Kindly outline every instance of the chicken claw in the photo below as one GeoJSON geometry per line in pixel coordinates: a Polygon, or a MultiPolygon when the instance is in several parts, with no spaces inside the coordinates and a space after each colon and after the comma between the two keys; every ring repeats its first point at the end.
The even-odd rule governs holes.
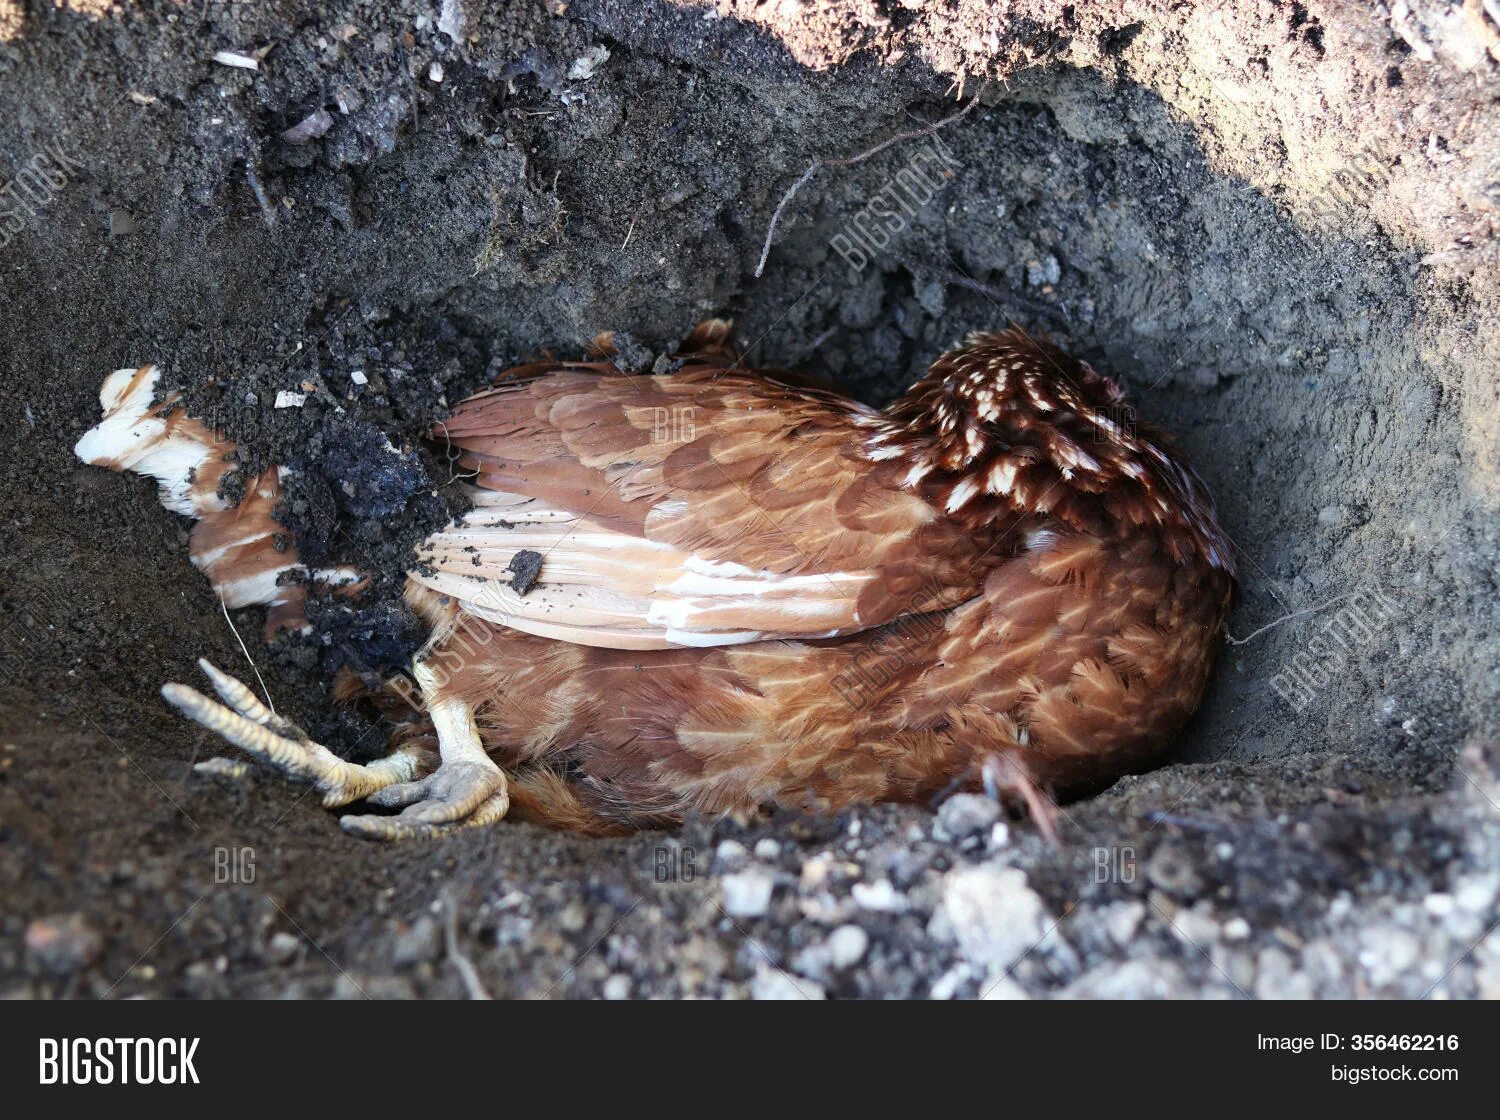
{"type": "Polygon", "coordinates": [[[509,807],[509,795],[505,775],[488,759],[485,764],[466,762],[445,763],[433,774],[423,779],[389,786],[369,798],[370,804],[385,808],[405,807],[397,816],[349,815],[341,818],[341,825],[347,833],[367,839],[390,840],[431,838],[462,828],[488,825],[503,819],[509,807]]]}
{"type": "Polygon", "coordinates": [[[188,686],[171,682],[162,687],[163,698],[186,716],[294,780],[310,783],[321,796],[324,807],[339,807],[417,777],[424,755],[419,751],[403,747],[388,757],[364,766],[342,760],[290,722],[270,711],[243,683],[217,669],[204,658],[197,662],[224,703],[217,703],[188,686]]]}
{"type": "Polygon", "coordinates": [[[985,759],[980,769],[985,792],[994,800],[999,801],[1007,794],[1020,797],[1042,836],[1054,847],[1063,847],[1057,824],[1059,811],[1055,802],[1030,776],[1022,764],[1005,754],[992,754],[985,759]]]}
{"type": "Polygon", "coordinates": [[[390,785],[369,799],[371,804],[384,808],[403,807],[396,816],[352,815],[341,818],[341,825],[350,835],[377,840],[427,839],[461,829],[492,824],[504,818],[509,810],[509,790],[506,775],[489,757],[482,744],[470,705],[452,699],[434,698],[431,672],[418,660],[413,673],[429,697],[427,707],[440,743],[441,764],[435,772],[419,780],[390,785]]]}

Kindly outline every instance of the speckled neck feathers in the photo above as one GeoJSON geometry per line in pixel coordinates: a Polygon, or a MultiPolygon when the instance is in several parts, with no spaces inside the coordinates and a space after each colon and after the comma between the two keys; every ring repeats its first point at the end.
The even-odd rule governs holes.
{"type": "Polygon", "coordinates": [[[875,462],[898,460],[908,465],[902,485],[927,497],[953,517],[978,524],[1015,513],[1045,515],[1081,531],[1109,535],[1134,528],[1155,527],[1177,561],[1196,559],[1233,574],[1232,546],[1218,524],[1206,487],[1159,429],[1138,420],[1115,383],[1086,364],[1016,327],[1001,333],[976,333],[935,361],[926,376],[881,414],[863,422],[872,430],[866,450],[875,462]]]}

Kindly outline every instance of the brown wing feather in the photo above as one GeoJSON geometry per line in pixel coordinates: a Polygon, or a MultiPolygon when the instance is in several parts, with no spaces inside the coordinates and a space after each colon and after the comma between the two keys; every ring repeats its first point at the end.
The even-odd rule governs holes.
{"type": "Polygon", "coordinates": [[[461,463],[474,473],[476,511],[431,539],[414,579],[463,601],[475,614],[535,633],[590,645],[644,649],[844,634],[880,625],[902,615],[954,605],[977,594],[992,548],[1006,527],[968,532],[900,485],[899,465],[872,462],[865,451],[867,408],[831,394],[701,364],[664,376],[622,377],[600,363],[557,368],[467,400],[434,433],[462,451],[461,463]],[[510,591],[507,572],[511,558],[524,548],[543,554],[542,583],[524,599],[510,591]]]}

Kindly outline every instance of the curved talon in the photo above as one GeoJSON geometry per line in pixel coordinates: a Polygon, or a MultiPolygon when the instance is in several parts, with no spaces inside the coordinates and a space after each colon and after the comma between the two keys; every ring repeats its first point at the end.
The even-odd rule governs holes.
{"type": "Polygon", "coordinates": [[[1019,763],[1007,756],[991,755],[982,763],[981,776],[986,794],[998,802],[1005,793],[1017,795],[1023,800],[1033,821],[1044,838],[1055,847],[1063,847],[1057,826],[1058,811],[1054,801],[1035,782],[1019,763]]]}

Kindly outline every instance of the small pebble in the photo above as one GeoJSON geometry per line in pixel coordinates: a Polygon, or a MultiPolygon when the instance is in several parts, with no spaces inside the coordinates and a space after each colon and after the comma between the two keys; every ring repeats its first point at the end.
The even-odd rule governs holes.
{"type": "Polygon", "coordinates": [[[574,81],[586,81],[591,79],[602,65],[610,58],[610,51],[600,44],[590,48],[581,56],[573,60],[567,73],[568,79],[574,81]]]}
{"type": "Polygon", "coordinates": [[[836,876],[856,877],[860,872],[859,864],[840,860],[831,853],[824,852],[816,855],[804,863],[801,870],[801,883],[803,888],[809,890],[817,890],[825,885],[836,876]]]}
{"type": "Polygon", "coordinates": [[[632,982],[628,976],[621,974],[613,974],[605,982],[603,986],[603,995],[606,1000],[616,1001],[629,999],[632,991],[632,982]]]}
{"type": "Polygon", "coordinates": [[[60,975],[71,974],[89,966],[98,958],[103,948],[103,938],[82,913],[74,912],[37,919],[28,924],[24,938],[26,947],[33,959],[47,971],[60,975]]]}
{"type": "Polygon", "coordinates": [[[715,857],[717,867],[721,870],[738,868],[744,865],[748,858],[748,851],[743,844],[735,840],[729,839],[720,842],[716,848],[715,857]]]}
{"type": "Polygon", "coordinates": [[[1145,917],[1146,907],[1144,903],[1136,900],[1113,904],[1108,907],[1105,914],[1105,925],[1111,939],[1118,945],[1124,946],[1131,942],[1145,917]]]}
{"type": "Polygon", "coordinates": [[[857,883],[852,887],[851,894],[856,904],[863,909],[872,911],[896,913],[903,912],[908,908],[907,900],[893,886],[889,880],[883,879],[872,884],[857,883]]]}
{"type": "Polygon", "coordinates": [[[1030,888],[1025,872],[1016,868],[982,865],[951,871],[944,880],[942,906],[955,937],[966,958],[973,964],[987,966],[993,971],[1003,972],[1036,947],[1047,929],[1047,910],[1041,898],[1030,888]]]}
{"type": "Polygon", "coordinates": [[[775,884],[774,876],[764,868],[754,867],[722,877],[720,882],[724,909],[732,917],[750,918],[763,916],[768,911],[775,884]]]}
{"type": "Polygon", "coordinates": [[[960,841],[989,829],[999,821],[1001,813],[1000,806],[991,798],[972,793],[958,793],[944,801],[938,812],[934,830],[934,838],[940,841],[960,841]]]}
{"type": "Polygon", "coordinates": [[[566,932],[575,933],[582,931],[587,925],[588,919],[587,911],[581,903],[574,901],[564,907],[557,917],[559,926],[566,932]]]}
{"type": "Polygon", "coordinates": [[[300,145],[325,135],[333,126],[333,116],[325,110],[319,108],[282,133],[281,140],[294,145],[300,145]]]}
{"type": "Polygon", "coordinates": [[[751,981],[751,996],[757,1000],[796,1000],[803,999],[822,1000],[827,998],[823,986],[805,977],[794,977],[784,971],[762,963],[751,981]]]}
{"type": "Polygon", "coordinates": [[[301,943],[298,937],[286,931],[277,931],[268,940],[265,952],[266,960],[276,964],[287,964],[297,956],[301,943]]]}
{"type": "Polygon", "coordinates": [[[1475,874],[1463,877],[1459,880],[1453,893],[1456,905],[1460,908],[1476,914],[1485,911],[1495,899],[1500,887],[1500,876],[1493,874],[1475,874]]]}
{"type": "Polygon", "coordinates": [[[968,965],[961,963],[952,967],[934,982],[929,991],[929,998],[937,1001],[953,999],[964,982],[971,978],[972,973],[968,965]]]}
{"type": "Polygon", "coordinates": [[[1180,939],[1193,946],[1201,948],[1212,944],[1218,940],[1221,935],[1220,926],[1211,916],[1195,908],[1179,910],[1171,927],[1173,933],[1180,939]]]}
{"type": "Polygon", "coordinates": [[[861,927],[852,924],[841,926],[830,935],[827,942],[828,961],[836,969],[847,969],[858,963],[864,957],[869,945],[869,937],[861,927]]]}
{"type": "Polygon", "coordinates": [[[1049,255],[1040,260],[1029,260],[1026,265],[1028,286],[1036,287],[1058,284],[1061,276],[1060,265],[1055,256],[1049,255]]]}
{"type": "Polygon", "coordinates": [[[1013,978],[1002,974],[997,978],[983,982],[980,986],[980,999],[986,1001],[1012,1001],[1029,1000],[1030,996],[1026,992],[1013,978]]]}
{"type": "Polygon", "coordinates": [[[441,952],[441,933],[437,920],[425,913],[404,929],[399,930],[393,942],[393,959],[396,966],[406,966],[436,960],[441,952]]]}

